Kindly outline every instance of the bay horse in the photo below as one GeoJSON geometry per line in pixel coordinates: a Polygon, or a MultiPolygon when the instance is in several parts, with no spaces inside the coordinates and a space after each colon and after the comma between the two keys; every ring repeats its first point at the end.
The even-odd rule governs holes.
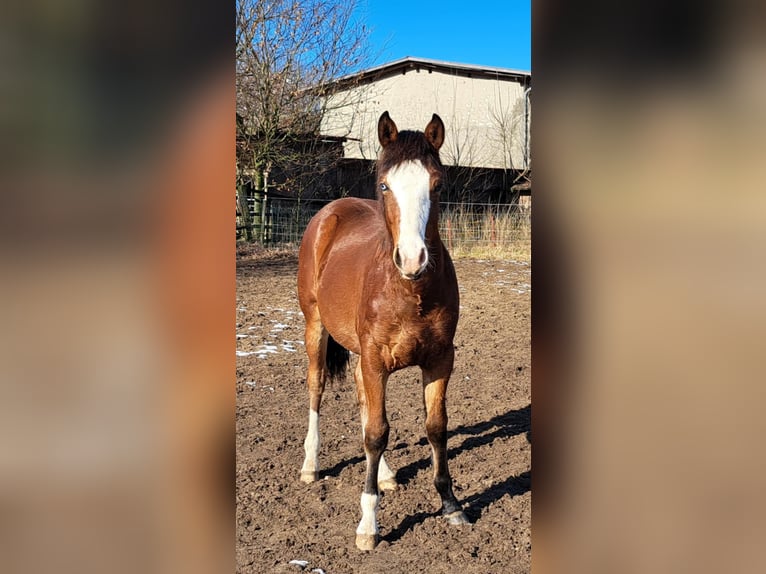
{"type": "Polygon", "coordinates": [[[438,231],[440,189],[446,174],[438,154],[444,140],[444,124],[436,113],[423,131],[399,131],[386,111],[378,121],[378,136],[381,147],[376,167],[377,200],[346,198],[331,202],[314,216],[303,235],[299,253],[298,298],[305,320],[305,346],[308,357],[309,418],[301,480],[308,483],[318,479],[319,411],[326,380],[343,374],[351,352],[359,356],[354,375],[361,415],[362,432],[367,468],[361,501],[362,517],[356,532],[356,547],[371,551],[378,543],[377,509],[380,490],[394,490],[397,486],[395,476],[383,457],[390,433],[385,408],[386,386],[390,373],[409,366],[421,367],[426,419],[425,426],[432,453],[434,483],[442,503],[442,513],[453,525],[469,522],[454,495],[447,462],[447,419],[445,396],[454,361],[453,340],[459,314],[459,295],[455,269],[438,231]]]}

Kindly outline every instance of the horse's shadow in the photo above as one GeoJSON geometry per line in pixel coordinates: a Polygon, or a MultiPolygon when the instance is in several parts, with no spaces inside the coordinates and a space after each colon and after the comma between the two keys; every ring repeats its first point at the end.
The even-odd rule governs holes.
{"type": "MultiPolygon", "coordinates": [[[[518,475],[511,476],[502,482],[494,485],[487,489],[463,500],[464,511],[471,523],[475,522],[484,509],[507,494],[511,497],[524,494],[531,489],[531,471],[527,470],[518,475]]],[[[390,543],[400,539],[403,535],[428,518],[437,515],[433,512],[420,512],[407,516],[398,526],[381,538],[390,543]]]]}
{"type": "MultiPolygon", "coordinates": [[[[502,415],[498,415],[487,421],[469,425],[462,425],[448,432],[448,439],[460,435],[470,435],[457,447],[448,448],[448,459],[452,459],[466,451],[492,443],[497,438],[514,436],[523,433],[529,433],[531,426],[531,404],[520,409],[508,411],[502,415]]],[[[419,460],[399,469],[396,475],[397,482],[401,485],[406,485],[415,477],[417,473],[431,466],[430,457],[419,460]]],[[[428,445],[427,440],[424,436],[415,445],[420,446],[428,445]]],[[[405,445],[398,445],[393,448],[403,448],[405,445]]]]}
{"type": "MultiPolygon", "coordinates": [[[[448,437],[454,441],[456,437],[465,436],[462,442],[456,446],[448,449],[448,458],[453,459],[470,450],[493,443],[496,439],[510,437],[525,433],[530,441],[531,423],[531,404],[522,408],[512,410],[483,422],[470,425],[462,425],[448,432],[448,437]]],[[[523,494],[531,490],[531,471],[527,471],[514,475],[486,489],[462,500],[463,510],[472,522],[479,518],[484,510],[493,503],[506,495],[515,496],[523,494]]],[[[389,543],[399,539],[407,532],[437,513],[431,512],[419,512],[408,516],[396,527],[381,538],[389,543]]],[[[427,456],[398,469],[396,479],[400,486],[405,486],[412,481],[419,472],[431,467],[431,459],[427,456]]],[[[350,465],[364,462],[365,456],[357,456],[350,459],[344,459],[321,473],[325,476],[337,477],[342,470],[350,465]]],[[[427,438],[423,437],[417,442],[415,446],[428,446],[427,438]]],[[[405,448],[409,445],[399,442],[393,449],[405,448]]]]}
{"type": "MultiPolygon", "coordinates": [[[[448,458],[453,459],[467,451],[493,443],[496,439],[510,437],[525,433],[530,441],[531,423],[531,404],[520,409],[512,410],[486,421],[472,425],[462,425],[449,432],[448,436],[453,439],[460,436],[466,437],[458,446],[448,449],[448,458]]],[[[475,522],[489,505],[506,495],[515,496],[523,494],[531,490],[531,471],[527,470],[518,475],[513,475],[486,489],[462,500],[464,511],[471,521],[475,522]]],[[[418,512],[405,518],[401,523],[382,538],[390,542],[400,539],[403,535],[435,513],[429,512],[418,512]]],[[[403,486],[413,480],[417,473],[431,466],[431,461],[429,457],[414,462],[398,470],[396,477],[398,483],[403,486]]],[[[416,445],[427,446],[427,440],[423,437],[416,445]]]]}
{"type": "Polygon", "coordinates": [[[324,470],[320,471],[321,477],[338,477],[341,471],[345,468],[355,464],[358,464],[365,461],[365,456],[356,456],[349,459],[342,460],[337,463],[331,467],[324,470]]]}

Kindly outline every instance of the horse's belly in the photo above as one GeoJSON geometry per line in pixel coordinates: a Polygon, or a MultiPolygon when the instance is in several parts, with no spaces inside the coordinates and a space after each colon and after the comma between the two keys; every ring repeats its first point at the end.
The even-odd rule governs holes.
{"type": "Polygon", "coordinates": [[[353,315],[350,316],[336,309],[327,306],[323,307],[320,302],[320,314],[322,318],[322,323],[335,341],[348,350],[356,354],[360,354],[360,347],[358,338],[354,326],[355,319],[353,315]]]}
{"type": "Polygon", "coordinates": [[[360,354],[360,346],[356,330],[358,302],[361,295],[361,282],[356,280],[351,270],[345,270],[327,266],[321,278],[319,283],[317,300],[322,323],[334,339],[345,348],[354,353],[360,354]]]}

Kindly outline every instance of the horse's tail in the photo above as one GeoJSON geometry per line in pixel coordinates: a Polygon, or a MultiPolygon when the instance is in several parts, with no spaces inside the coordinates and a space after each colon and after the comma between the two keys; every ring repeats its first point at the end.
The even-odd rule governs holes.
{"type": "Polygon", "coordinates": [[[349,361],[350,356],[348,350],[343,347],[332,338],[332,336],[328,336],[326,356],[326,363],[327,371],[331,380],[338,380],[344,378],[349,361]]]}

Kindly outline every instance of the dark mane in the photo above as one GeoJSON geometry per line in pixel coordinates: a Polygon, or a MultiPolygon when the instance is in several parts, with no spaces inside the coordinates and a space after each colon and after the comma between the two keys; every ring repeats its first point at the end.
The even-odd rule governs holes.
{"type": "Polygon", "coordinates": [[[399,132],[397,138],[386,147],[381,150],[377,163],[377,176],[388,171],[395,166],[407,160],[420,159],[429,171],[435,169],[440,171],[443,169],[438,152],[428,141],[422,131],[416,131],[404,130],[399,132]]]}

